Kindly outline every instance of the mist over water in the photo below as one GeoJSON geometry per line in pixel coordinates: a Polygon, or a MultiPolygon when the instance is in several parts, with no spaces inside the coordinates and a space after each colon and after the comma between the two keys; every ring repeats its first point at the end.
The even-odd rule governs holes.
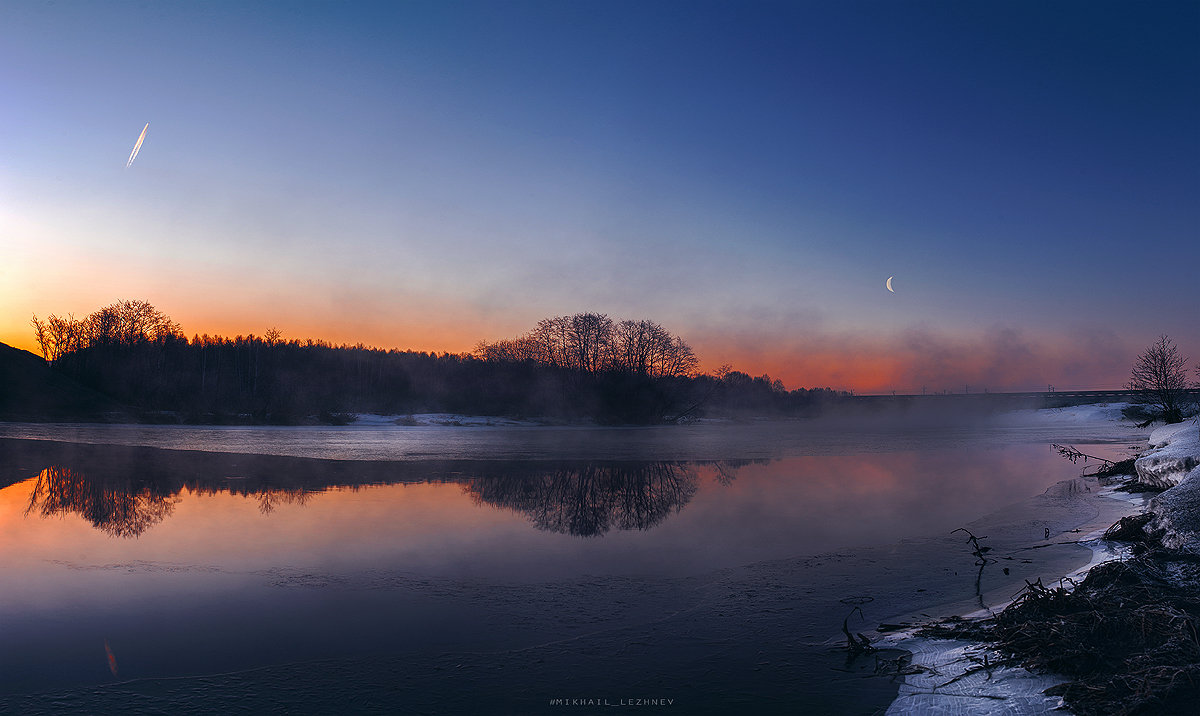
{"type": "MultiPolygon", "coordinates": [[[[834,412],[818,419],[785,421],[719,422],[643,427],[517,426],[496,427],[448,426],[403,426],[378,423],[337,427],[213,427],[79,424],[0,423],[0,437],[301,457],[338,460],[509,459],[731,460],[952,448],[972,445],[983,447],[1087,440],[1091,442],[1120,442],[1137,436],[1129,425],[1076,418],[1070,411],[1024,411],[997,413],[966,409],[892,409],[834,412]]],[[[1118,408],[1108,410],[1119,417],[1118,408]]]]}

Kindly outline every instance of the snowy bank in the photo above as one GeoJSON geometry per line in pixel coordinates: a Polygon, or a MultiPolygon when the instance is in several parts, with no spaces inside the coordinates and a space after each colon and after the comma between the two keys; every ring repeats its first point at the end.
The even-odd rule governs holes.
{"type": "Polygon", "coordinates": [[[1161,489],[1171,488],[1180,484],[1189,473],[1200,464],[1200,435],[1194,422],[1188,421],[1158,428],[1152,432],[1148,439],[1150,450],[1142,454],[1135,462],[1135,466],[1138,482],[1148,486],[1161,489]]]}
{"type": "Polygon", "coordinates": [[[1123,411],[1132,404],[1124,402],[1112,402],[1068,406],[1060,408],[1035,408],[1008,411],[997,417],[1002,424],[1028,425],[1061,425],[1090,424],[1098,422],[1121,422],[1124,418],[1123,411]]]}
{"type": "Polygon", "coordinates": [[[1149,510],[1154,515],[1147,530],[1157,535],[1165,547],[1200,553],[1200,432],[1193,421],[1158,428],[1149,438],[1153,449],[1135,462],[1139,481],[1170,488],[1150,501],[1149,510]]]}

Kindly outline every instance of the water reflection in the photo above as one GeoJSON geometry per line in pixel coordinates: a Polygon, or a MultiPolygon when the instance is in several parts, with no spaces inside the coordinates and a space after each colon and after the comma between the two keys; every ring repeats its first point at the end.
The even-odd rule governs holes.
{"type": "Polygon", "coordinates": [[[163,486],[156,483],[138,484],[130,477],[119,483],[90,479],[83,473],[67,467],[55,465],[39,472],[24,515],[38,514],[43,517],[62,516],[72,513],[79,514],[98,529],[114,537],[136,537],[171,514],[179,500],[178,495],[163,491],[163,486]]]}
{"type": "Polygon", "coordinates": [[[653,462],[624,465],[589,464],[575,468],[564,467],[538,474],[509,474],[473,480],[466,488],[476,503],[502,507],[525,514],[537,528],[553,532],[584,536],[602,535],[613,528],[645,530],[657,525],[669,515],[679,511],[691,500],[697,490],[698,476],[689,464],[670,462],[653,462]]]}
{"type": "Polygon", "coordinates": [[[296,489],[288,490],[278,489],[276,490],[264,490],[257,494],[259,511],[263,514],[271,514],[280,504],[295,505],[304,505],[314,493],[304,489],[296,489]]]}
{"type": "Polygon", "coordinates": [[[700,480],[697,468],[710,467],[718,484],[727,486],[735,480],[737,470],[749,464],[768,464],[771,460],[756,460],[684,462],[664,461],[609,463],[594,462],[526,472],[507,471],[478,477],[471,480],[466,489],[476,503],[505,508],[526,515],[538,529],[586,537],[603,535],[614,528],[622,530],[647,530],[659,524],[669,516],[682,510],[697,492],[700,480]]]}
{"type": "Polygon", "coordinates": [[[335,461],[269,456],[225,454],[38,441],[0,440],[0,462],[17,475],[28,475],[30,465],[43,466],[36,474],[25,515],[47,517],[77,514],[108,535],[125,538],[137,537],[172,514],[183,490],[199,495],[226,493],[257,499],[259,511],[266,516],[282,505],[304,505],[317,493],[330,489],[357,489],[365,485],[423,482],[459,483],[475,503],[522,513],[538,530],[593,538],[613,530],[648,530],[684,508],[696,494],[700,480],[699,467],[710,468],[718,484],[731,485],[739,468],[756,461],[687,462],[679,461],[616,462],[514,462],[446,461],[394,463],[374,461],[335,461]]]}

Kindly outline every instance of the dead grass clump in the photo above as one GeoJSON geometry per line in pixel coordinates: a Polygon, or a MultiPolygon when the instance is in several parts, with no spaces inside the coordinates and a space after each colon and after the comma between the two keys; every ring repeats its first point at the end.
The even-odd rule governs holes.
{"type": "Polygon", "coordinates": [[[1162,713],[1168,703],[1193,703],[1200,695],[1200,593],[1193,584],[1180,584],[1170,574],[1193,570],[1200,559],[1194,555],[1159,550],[1125,561],[1099,565],[1074,590],[1033,588],[997,617],[996,637],[1002,647],[1018,656],[1025,667],[1059,672],[1076,680],[1055,689],[1079,715],[1094,714],[1162,713]]]}
{"type": "Polygon", "coordinates": [[[971,638],[994,642],[1011,657],[1008,663],[1061,674],[1073,680],[1047,692],[1063,696],[1069,710],[1079,715],[1193,713],[1200,696],[1200,556],[1155,549],[1132,559],[1096,566],[1079,585],[1047,587],[1039,581],[1029,584],[1011,605],[991,620],[991,627],[954,628],[965,623],[945,622],[937,632],[925,631],[928,636],[971,638]]]}
{"type": "Polygon", "coordinates": [[[1145,527],[1153,517],[1152,513],[1147,512],[1122,518],[1106,530],[1102,538],[1107,541],[1136,542],[1144,542],[1150,539],[1149,535],[1145,532],[1145,527]]]}
{"type": "Polygon", "coordinates": [[[1134,475],[1136,474],[1135,463],[1136,458],[1130,458],[1128,459],[1104,464],[1092,474],[1098,477],[1103,477],[1107,478],[1112,477],[1134,475]]]}

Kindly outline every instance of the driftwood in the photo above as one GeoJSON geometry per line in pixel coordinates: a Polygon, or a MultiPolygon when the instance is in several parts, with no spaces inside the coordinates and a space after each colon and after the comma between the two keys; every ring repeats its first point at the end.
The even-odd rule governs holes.
{"type": "Polygon", "coordinates": [[[851,656],[855,656],[876,651],[875,647],[871,645],[870,641],[867,637],[860,633],[857,634],[857,641],[848,628],[848,619],[857,611],[860,616],[865,618],[860,606],[855,606],[843,621],[842,630],[846,637],[847,641],[846,647],[851,656]]]}
{"type": "Polygon", "coordinates": [[[972,546],[972,555],[977,558],[975,563],[979,568],[976,576],[975,585],[976,596],[981,609],[988,609],[983,601],[981,582],[983,571],[986,565],[997,561],[985,555],[993,549],[990,547],[981,545],[980,539],[968,530],[964,528],[959,528],[952,531],[951,534],[962,531],[968,535],[968,541],[972,546]]]}

